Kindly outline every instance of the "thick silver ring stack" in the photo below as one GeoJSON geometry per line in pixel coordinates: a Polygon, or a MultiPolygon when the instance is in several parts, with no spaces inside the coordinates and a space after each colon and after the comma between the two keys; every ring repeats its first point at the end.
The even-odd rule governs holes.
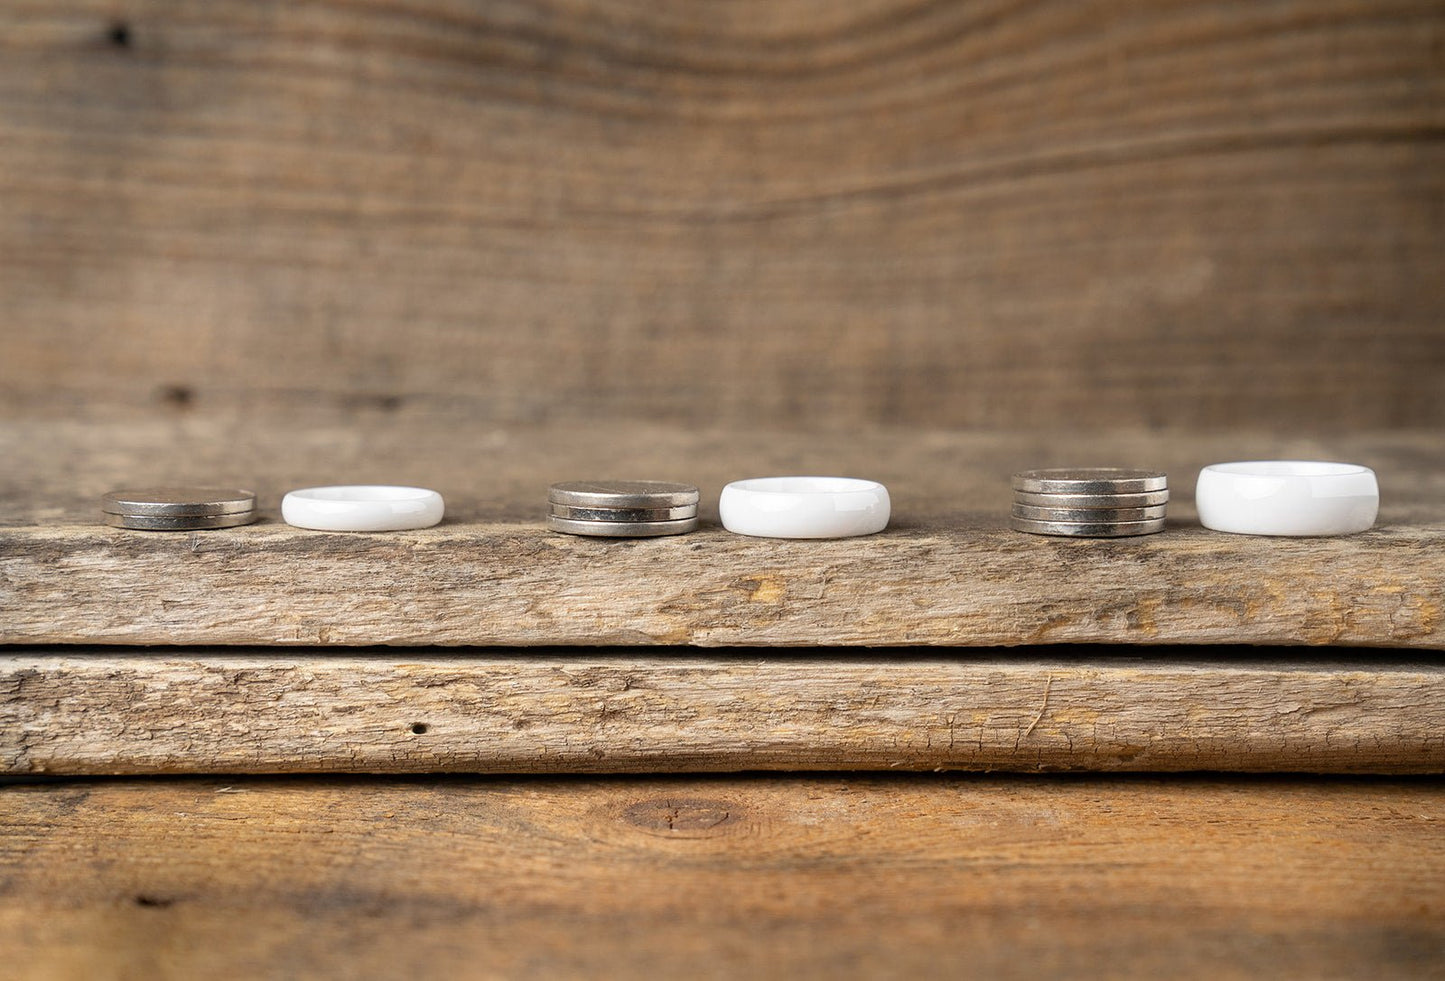
{"type": "Polygon", "coordinates": [[[253,523],[257,518],[255,493],[247,490],[195,487],[155,487],[112,491],[102,497],[102,510],[107,525],[133,530],[162,531],[190,531],[230,528],[253,523]]]}
{"type": "Polygon", "coordinates": [[[697,529],[698,488],[688,484],[657,481],[576,481],[554,484],[549,489],[548,527],[553,531],[576,535],[610,537],[656,537],[688,533],[697,529]]]}
{"type": "Polygon", "coordinates": [[[1101,468],[1097,469],[1053,469],[1024,471],[1013,475],[1014,502],[1009,525],[1015,530],[1031,534],[1076,537],[1125,537],[1153,534],[1164,530],[1166,507],[1169,497],[1166,474],[1158,471],[1101,468]]]}

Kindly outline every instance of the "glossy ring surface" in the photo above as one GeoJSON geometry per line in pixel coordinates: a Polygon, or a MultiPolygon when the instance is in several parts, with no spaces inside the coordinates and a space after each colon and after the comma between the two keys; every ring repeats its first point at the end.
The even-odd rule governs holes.
{"type": "Polygon", "coordinates": [[[423,529],[440,523],[444,513],[444,500],[436,491],[414,487],[374,485],[348,485],[307,488],[288,492],[282,500],[282,516],[289,525],[313,530],[371,532],[423,529]]]}
{"type": "Polygon", "coordinates": [[[1213,530],[1239,534],[1271,536],[1328,536],[1354,534],[1371,529],[1378,514],[1379,494],[1376,476],[1369,468],[1353,464],[1307,461],[1248,461],[1208,465],[1200,472],[1196,486],[1196,504],[1201,524],[1213,530]]]}
{"type": "Polygon", "coordinates": [[[851,537],[876,533],[886,528],[890,516],[891,504],[887,489],[876,481],[839,477],[769,477],[736,481],[728,484],[722,491],[719,508],[724,528],[737,534],[758,537],[797,539],[825,539],[851,537]]]}

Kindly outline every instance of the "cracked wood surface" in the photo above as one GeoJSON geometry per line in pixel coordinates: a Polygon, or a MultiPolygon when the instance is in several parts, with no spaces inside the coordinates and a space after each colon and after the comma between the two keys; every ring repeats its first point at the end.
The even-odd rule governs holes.
{"type": "Polygon", "coordinates": [[[0,402],[66,397],[207,404],[445,404],[463,400],[491,418],[575,423],[603,416],[748,426],[763,417],[809,426],[1107,426],[1339,428],[1445,425],[1445,281],[1442,8],[1438,0],[970,2],[767,0],[674,4],[619,0],[349,2],[345,0],[8,0],[0,9],[0,288],[6,302],[0,402]]]}
{"type": "Polygon", "coordinates": [[[1292,663],[1239,653],[1189,659],[1074,651],[1065,656],[956,654],[950,657],[748,654],[731,656],[659,654],[649,651],[324,655],[263,651],[167,651],[124,653],[113,650],[12,652],[0,657],[0,773],[50,775],[321,772],[682,772],[762,770],[1191,770],[1445,773],[1445,663],[1359,659],[1292,663]]]}
{"type": "Polygon", "coordinates": [[[1241,978],[1438,977],[1445,932],[1445,788],[1437,781],[1334,779],[1024,778],[879,775],[840,777],[537,778],[104,780],[3,788],[0,797],[0,960],[18,978],[173,977],[756,977],[1241,978]]]}
{"type": "Polygon", "coordinates": [[[1062,643],[1339,645],[1439,649],[1445,646],[1445,449],[1436,432],[1355,434],[1328,440],[1260,435],[965,433],[876,430],[854,433],[765,433],[652,426],[498,427],[472,416],[400,412],[356,416],[170,414],[59,420],[29,418],[0,423],[0,643],[531,646],[547,645],[838,646],[1003,646],[1062,643]],[[1283,457],[1351,460],[1376,467],[1384,490],[1380,522],[1370,533],[1341,539],[1267,539],[1211,533],[1195,524],[1191,496],[1198,467],[1221,459],[1283,457]],[[1128,540],[1060,540],[1008,531],[1009,473],[1022,467],[1087,463],[1164,467],[1172,476],[1171,524],[1164,534],[1128,540]],[[895,515],[886,533],[844,542],[782,542],[733,536],[716,525],[716,494],[726,480],[772,472],[842,472],[881,479],[891,487],[895,515]],[[584,539],[544,530],[545,489],[552,481],[606,475],[689,480],[703,487],[703,530],[677,538],[627,541],[584,539]],[[448,499],[448,521],[421,532],[364,535],[309,532],[279,522],[277,502],[285,489],[322,483],[379,481],[433,485],[448,499]],[[241,485],[260,491],[263,522],[249,527],[191,534],[128,532],[101,525],[95,501],[108,488],[170,482],[241,485]]]}

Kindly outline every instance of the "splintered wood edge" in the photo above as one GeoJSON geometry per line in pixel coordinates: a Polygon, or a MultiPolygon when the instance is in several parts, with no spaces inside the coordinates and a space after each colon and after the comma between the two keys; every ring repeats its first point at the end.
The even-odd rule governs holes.
{"type": "Polygon", "coordinates": [[[338,772],[631,772],[776,770],[1173,771],[1207,770],[1401,774],[1445,772],[1445,663],[1412,662],[1235,660],[1148,663],[1122,658],[895,657],[816,654],[808,657],[607,655],[309,655],[184,652],[8,653],[0,657],[0,772],[10,775],[338,772]]]}
{"type": "Polygon", "coordinates": [[[166,535],[66,526],[4,530],[1,643],[470,646],[606,645],[983,647],[1065,643],[1334,645],[1438,649],[1445,645],[1445,529],[1396,526],[1344,539],[1261,540],[1184,527],[1135,540],[1058,539],[1018,534],[964,517],[907,525],[867,538],[820,542],[783,542],[734,536],[716,528],[665,539],[603,541],[549,533],[537,524],[462,524],[384,535],[317,534],[268,523],[218,534],[166,535]]]}

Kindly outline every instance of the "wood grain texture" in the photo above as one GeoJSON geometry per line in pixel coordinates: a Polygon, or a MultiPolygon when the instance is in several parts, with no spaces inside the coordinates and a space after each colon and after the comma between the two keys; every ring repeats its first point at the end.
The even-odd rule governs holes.
{"type": "Polygon", "coordinates": [[[1168,434],[1058,436],[880,431],[822,436],[659,427],[496,428],[468,418],[377,414],[345,424],[296,415],[283,421],[200,417],[0,425],[0,452],[9,465],[0,520],[0,643],[371,645],[987,646],[1055,643],[1355,645],[1439,650],[1445,647],[1445,449],[1436,432],[1371,434],[1325,441],[1238,434],[1187,438],[1168,434]],[[1218,534],[1193,525],[1189,498],[1198,466],[1221,459],[1282,456],[1354,460],[1377,467],[1386,492],[1376,530],[1348,538],[1280,540],[1218,534]],[[1160,466],[1174,475],[1170,527],[1164,534],[1129,540],[1064,540],[1008,531],[1009,473],[1021,467],[1078,463],[1160,466]],[[846,541],[790,542],[733,536],[716,525],[715,497],[724,480],[767,473],[822,471],[874,477],[891,486],[896,517],[885,534],[846,541]],[[704,488],[704,528],[693,535],[651,540],[588,540],[544,530],[545,487],[554,480],[605,475],[685,479],[704,488]],[[275,515],[281,490],[350,481],[417,483],[443,491],[451,518],[433,530],[379,535],[320,533],[286,527],[275,515]],[[264,521],[248,528],[191,534],[127,532],[99,525],[95,501],[108,488],[173,482],[250,485],[261,493],[264,521]]]}
{"type": "Polygon", "coordinates": [[[0,800],[0,958],[15,978],[173,977],[755,977],[1242,978],[1437,977],[1445,940],[1445,792],[1439,782],[953,778],[882,777],[812,779],[107,781],[6,788],[0,800]]]}
{"type": "Polygon", "coordinates": [[[1445,108],[1445,9],[1435,0],[1194,0],[1055,3],[780,0],[656,4],[631,0],[209,2],[205,0],[19,0],[0,9],[0,289],[5,301],[0,396],[11,407],[57,399],[253,404],[462,403],[497,421],[638,418],[747,425],[761,418],[845,429],[864,423],[941,426],[1277,424],[1285,429],[1445,425],[1445,108]]]}
{"type": "Polygon", "coordinates": [[[1382,662],[1377,658],[1294,662],[1192,652],[1194,660],[1145,649],[1130,657],[1078,651],[1060,655],[847,656],[835,654],[687,656],[642,651],[325,655],[265,651],[13,652],[0,655],[0,773],[88,776],[96,774],[346,772],[426,773],[677,772],[764,770],[1245,771],[1445,773],[1445,664],[1432,661],[1382,662]]]}

